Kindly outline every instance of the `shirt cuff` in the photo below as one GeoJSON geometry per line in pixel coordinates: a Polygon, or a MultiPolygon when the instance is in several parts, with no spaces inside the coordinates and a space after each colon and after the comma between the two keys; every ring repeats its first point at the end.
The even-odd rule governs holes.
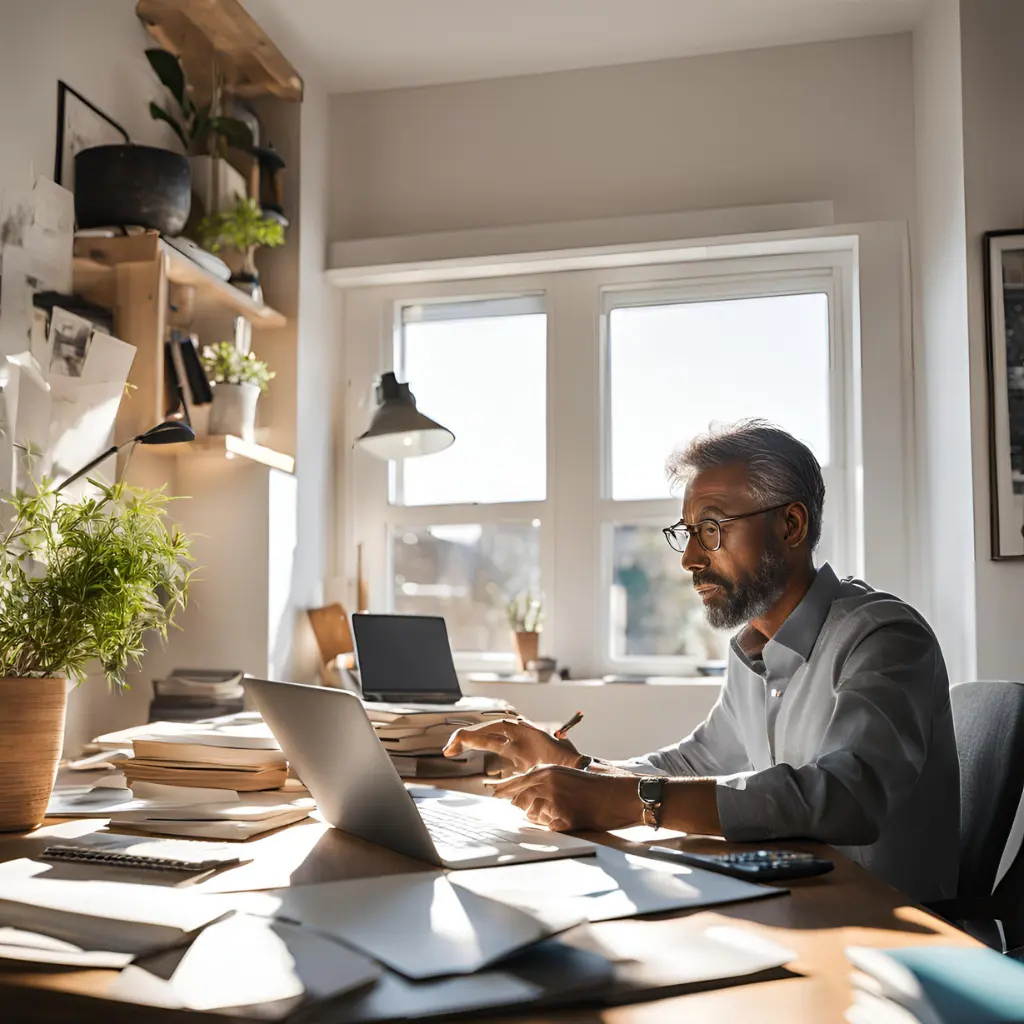
{"type": "Polygon", "coordinates": [[[716,779],[716,799],[723,837],[731,841],[758,841],[772,838],[771,830],[766,826],[770,816],[766,813],[765,799],[763,795],[747,788],[745,780],[755,772],[749,771],[728,776],[721,776],[716,779]]]}

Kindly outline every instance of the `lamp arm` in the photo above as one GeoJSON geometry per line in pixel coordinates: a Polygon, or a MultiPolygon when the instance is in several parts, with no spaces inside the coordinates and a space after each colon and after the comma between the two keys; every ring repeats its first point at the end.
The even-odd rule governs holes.
{"type": "Polygon", "coordinates": [[[113,445],[63,481],[56,489],[54,493],[59,493],[66,487],[79,479],[103,461],[111,456],[116,454],[122,448],[129,444],[133,444],[138,438],[133,438],[119,445],[113,445]]]}

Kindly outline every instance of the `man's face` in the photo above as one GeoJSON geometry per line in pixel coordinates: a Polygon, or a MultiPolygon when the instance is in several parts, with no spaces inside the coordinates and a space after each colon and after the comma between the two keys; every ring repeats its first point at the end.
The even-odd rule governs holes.
{"type": "MultiPolygon", "coordinates": [[[[682,556],[682,567],[692,573],[694,587],[701,596],[710,626],[723,629],[735,628],[765,613],[779,600],[786,586],[789,570],[780,524],[782,514],[781,510],[728,523],[721,527],[721,547],[716,551],[706,551],[692,535],[682,556]]],[[[702,471],[693,478],[686,490],[682,511],[684,522],[692,526],[705,519],[719,520],[754,511],[759,507],[751,498],[746,466],[737,463],[702,471]]]]}

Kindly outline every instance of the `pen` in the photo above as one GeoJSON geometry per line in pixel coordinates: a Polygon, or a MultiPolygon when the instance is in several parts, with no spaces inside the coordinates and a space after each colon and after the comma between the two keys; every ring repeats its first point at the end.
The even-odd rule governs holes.
{"type": "Polygon", "coordinates": [[[554,738],[559,740],[564,739],[569,730],[579,723],[583,717],[583,711],[577,711],[568,721],[554,732],[554,738]]]}

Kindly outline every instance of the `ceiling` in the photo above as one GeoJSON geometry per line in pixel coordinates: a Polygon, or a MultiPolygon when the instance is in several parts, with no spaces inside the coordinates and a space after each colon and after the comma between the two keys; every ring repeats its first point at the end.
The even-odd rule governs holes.
{"type": "Polygon", "coordinates": [[[912,27],[929,0],[242,0],[249,11],[304,75],[322,82],[330,92],[365,91],[456,82],[649,61],[693,55],[906,31],[912,27]]]}

